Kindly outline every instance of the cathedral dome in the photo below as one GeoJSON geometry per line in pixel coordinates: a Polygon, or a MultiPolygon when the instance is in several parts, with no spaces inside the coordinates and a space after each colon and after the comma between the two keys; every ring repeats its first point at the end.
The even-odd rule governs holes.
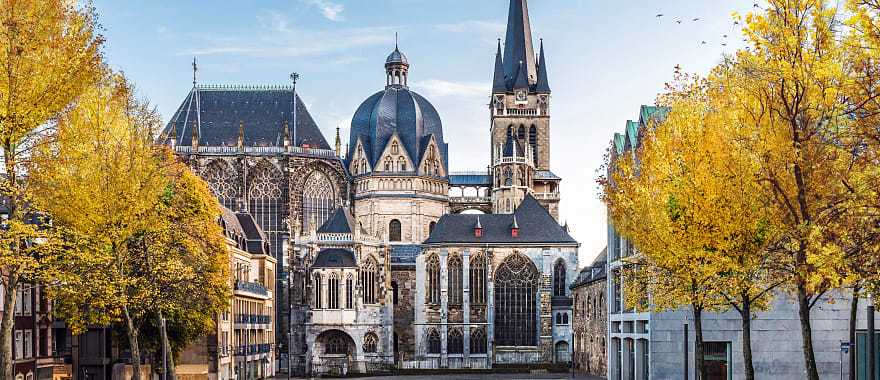
{"type": "Polygon", "coordinates": [[[357,109],[352,119],[348,157],[352,156],[359,139],[372,166],[375,167],[392,136],[396,135],[411,160],[416,163],[420,162],[432,136],[438,146],[445,165],[446,145],[443,140],[442,122],[434,106],[422,96],[408,88],[405,81],[406,69],[406,58],[396,47],[387,60],[400,60],[392,64],[386,63],[386,70],[388,74],[388,82],[385,89],[370,96],[357,109]]]}

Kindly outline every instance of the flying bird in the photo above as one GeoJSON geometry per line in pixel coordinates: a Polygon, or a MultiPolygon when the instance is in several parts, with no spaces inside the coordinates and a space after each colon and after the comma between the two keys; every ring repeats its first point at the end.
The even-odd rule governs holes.
{"type": "Polygon", "coordinates": [[[725,34],[724,33],[723,38],[728,38],[728,36],[729,35],[725,34]]]}
{"type": "Polygon", "coordinates": [[[700,20],[700,18],[693,18],[692,22],[693,20],[695,22],[700,20]]]}
{"type": "Polygon", "coordinates": [[[674,68],[676,72],[680,72],[681,71],[681,67],[680,64],[676,64],[674,67],[674,68]]]}
{"type": "Polygon", "coordinates": [[[682,20],[676,20],[677,25],[678,24],[681,24],[682,22],[682,20]]]}
{"type": "Polygon", "coordinates": [[[706,41],[702,41],[701,43],[702,45],[706,45],[708,43],[706,41]]]}

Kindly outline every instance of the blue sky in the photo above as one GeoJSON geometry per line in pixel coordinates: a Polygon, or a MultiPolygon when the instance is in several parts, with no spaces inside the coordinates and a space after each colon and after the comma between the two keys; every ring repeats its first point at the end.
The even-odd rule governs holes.
{"type": "MultiPolygon", "coordinates": [[[[509,0],[319,0],[197,1],[95,0],[107,41],[106,50],[110,65],[125,72],[168,120],[192,86],[191,60],[198,59],[198,81],[203,84],[287,84],[290,72],[300,72],[299,92],[330,143],[339,125],[346,143],[351,116],[361,102],[384,86],[384,59],[394,46],[394,32],[399,33],[400,47],[410,60],[410,87],[428,98],[440,112],[449,149],[450,170],[478,170],[487,166],[489,117],[487,107],[497,38],[503,38],[509,0]]],[[[623,1],[572,0],[531,0],[529,4],[534,39],[544,38],[551,89],[551,167],[562,179],[561,219],[568,222],[576,239],[581,242],[581,265],[588,264],[606,245],[606,215],[594,181],[613,133],[622,130],[627,119],[637,118],[639,105],[652,103],[678,63],[689,72],[706,73],[723,55],[743,45],[730,13],[750,11],[752,1],[703,0],[623,1]]]]}

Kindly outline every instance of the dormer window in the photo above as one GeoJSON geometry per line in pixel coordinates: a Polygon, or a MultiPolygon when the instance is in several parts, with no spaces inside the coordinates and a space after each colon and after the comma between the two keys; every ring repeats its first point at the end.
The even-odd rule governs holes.
{"type": "Polygon", "coordinates": [[[391,149],[391,153],[395,155],[399,154],[399,147],[396,141],[392,145],[391,149]]]}
{"type": "Polygon", "coordinates": [[[479,216],[478,215],[476,222],[474,226],[474,236],[480,238],[478,237],[482,237],[483,231],[479,216]]]}
{"type": "Polygon", "coordinates": [[[511,228],[511,236],[515,238],[518,237],[519,228],[511,228]]]}

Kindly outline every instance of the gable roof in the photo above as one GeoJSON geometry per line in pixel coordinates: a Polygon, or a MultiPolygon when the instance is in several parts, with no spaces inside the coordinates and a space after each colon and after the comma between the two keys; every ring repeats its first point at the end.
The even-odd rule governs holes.
{"type": "Polygon", "coordinates": [[[513,214],[486,214],[482,215],[464,214],[448,214],[441,217],[431,234],[424,244],[450,244],[463,243],[486,244],[567,244],[574,245],[578,244],[535,198],[527,194],[513,214]],[[481,237],[476,237],[473,230],[479,217],[483,232],[481,237]],[[518,237],[512,237],[510,230],[515,221],[519,229],[518,237]]]}
{"type": "Polygon", "coordinates": [[[339,207],[334,212],[318,230],[317,233],[353,233],[354,222],[352,217],[348,211],[343,207],[339,207]]]}
{"type": "Polygon", "coordinates": [[[282,146],[284,139],[284,125],[287,121],[291,140],[295,137],[296,141],[290,141],[295,146],[305,146],[320,149],[330,149],[329,145],[301,99],[296,95],[296,125],[294,130],[293,121],[293,89],[285,86],[266,87],[223,86],[196,86],[189,93],[170,120],[163,131],[163,136],[175,135],[177,146],[190,146],[192,141],[192,131],[194,124],[198,130],[199,145],[208,146],[234,146],[238,144],[240,123],[243,127],[244,146],[282,146]]]}

